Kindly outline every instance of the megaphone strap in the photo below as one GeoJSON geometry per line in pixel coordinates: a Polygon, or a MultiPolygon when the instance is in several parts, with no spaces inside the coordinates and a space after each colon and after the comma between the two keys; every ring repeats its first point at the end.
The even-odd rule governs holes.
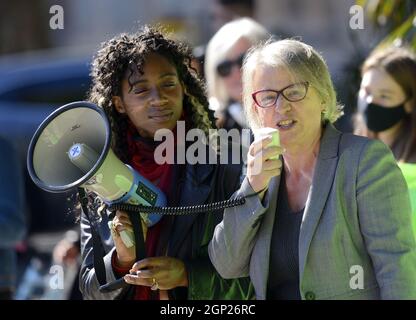
{"type": "Polygon", "coordinates": [[[93,244],[93,256],[95,273],[98,281],[101,286],[106,284],[106,275],[104,261],[103,262],[104,251],[103,247],[95,226],[94,222],[90,218],[88,206],[88,198],[83,188],[78,188],[78,191],[82,210],[89,221],[92,238],[93,244]]]}
{"type": "Polygon", "coordinates": [[[100,292],[110,292],[130,285],[125,282],[123,278],[121,278],[107,284],[106,276],[106,272],[105,268],[104,259],[105,252],[99,235],[96,229],[95,223],[90,218],[88,206],[88,198],[83,188],[78,188],[79,197],[82,209],[89,222],[92,237],[93,245],[93,263],[95,272],[100,288],[99,287],[100,292]]]}
{"type": "Polygon", "coordinates": [[[127,212],[129,216],[131,222],[133,226],[135,242],[136,256],[136,261],[143,260],[146,256],[146,251],[145,247],[144,240],[142,225],[140,216],[133,212],[127,212]]]}

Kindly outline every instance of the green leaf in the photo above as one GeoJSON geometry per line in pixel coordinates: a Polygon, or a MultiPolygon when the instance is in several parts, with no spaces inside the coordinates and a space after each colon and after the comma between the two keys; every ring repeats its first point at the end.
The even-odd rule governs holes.
{"type": "Polygon", "coordinates": [[[399,39],[410,43],[414,49],[416,47],[416,12],[403,23],[384,38],[379,44],[376,48],[376,50],[390,45],[396,40],[399,39]]]}

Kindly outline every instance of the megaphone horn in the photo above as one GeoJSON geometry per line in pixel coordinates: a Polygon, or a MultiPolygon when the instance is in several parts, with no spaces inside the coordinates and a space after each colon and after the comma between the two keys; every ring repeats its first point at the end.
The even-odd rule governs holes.
{"type": "MultiPolygon", "coordinates": [[[[120,203],[127,203],[135,205],[160,206],[166,206],[166,197],[158,188],[132,168],[119,160],[111,149],[111,129],[107,116],[101,108],[89,102],[79,101],[62,106],[49,115],[39,126],[31,140],[28,151],[27,165],[30,176],[37,186],[49,192],[64,192],[77,187],[81,187],[95,193],[109,205],[120,203]]],[[[142,213],[142,218],[149,227],[160,221],[161,215],[142,213]]]]}

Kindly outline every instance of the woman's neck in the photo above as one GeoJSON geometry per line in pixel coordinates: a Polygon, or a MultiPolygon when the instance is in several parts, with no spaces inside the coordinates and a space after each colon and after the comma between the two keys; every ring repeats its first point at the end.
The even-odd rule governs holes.
{"type": "Polygon", "coordinates": [[[389,129],[383,131],[376,134],[376,137],[384,143],[391,148],[392,148],[400,132],[403,123],[402,121],[400,122],[389,129]]]}
{"type": "Polygon", "coordinates": [[[315,166],[319,151],[320,145],[320,134],[310,145],[299,148],[287,148],[286,152],[283,155],[284,161],[284,165],[286,177],[291,177],[296,179],[302,177],[312,181],[315,166]]]}

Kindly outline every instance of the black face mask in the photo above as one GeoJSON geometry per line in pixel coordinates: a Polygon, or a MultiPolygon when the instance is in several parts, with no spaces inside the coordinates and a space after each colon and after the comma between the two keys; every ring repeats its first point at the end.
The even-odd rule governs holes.
{"type": "Polygon", "coordinates": [[[368,104],[364,103],[363,109],[364,115],[364,119],[369,130],[376,132],[384,131],[392,127],[401,121],[406,115],[403,103],[397,106],[388,108],[372,103],[368,104]]]}

